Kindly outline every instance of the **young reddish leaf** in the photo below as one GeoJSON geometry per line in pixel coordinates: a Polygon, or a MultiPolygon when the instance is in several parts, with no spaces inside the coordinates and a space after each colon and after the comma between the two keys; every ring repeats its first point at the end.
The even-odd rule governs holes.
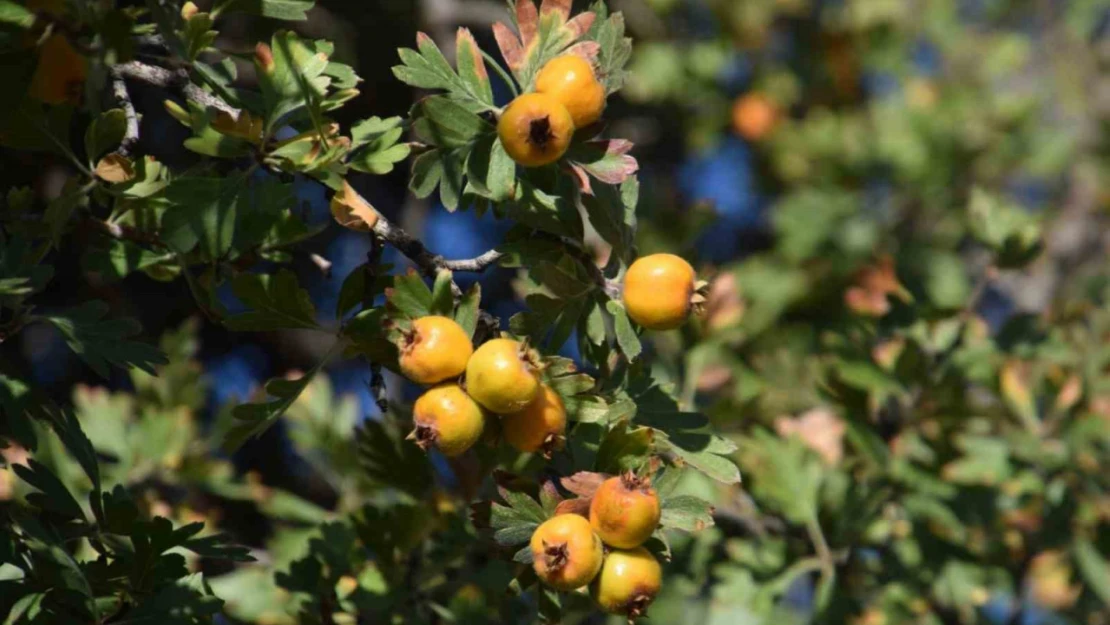
{"type": "Polygon", "coordinates": [[[498,22],[493,25],[493,32],[501,54],[509,68],[516,75],[523,65],[524,59],[524,50],[518,37],[505,24],[498,22]]]}
{"type": "Polygon", "coordinates": [[[592,500],[592,497],[583,497],[565,500],[558,503],[555,509],[555,515],[568,514],[577,514],[588,518],[590,504],[592,500]]]}
{"type": "Polygon", "coordinates": [[[570,32],[575,40],[589,31],[593,24],[597,16],[592,12],[584,12],[569,20],[566,24],[564,28],[570,32]]]}
{"type": "Polygon", "coordinates": [[[538,31],[538,23],[539,15],[532,0],[517,0],[516,7],[517,26],[520,33],[520,41],[525,49],[529,48],[536,38],[538,31]]]}
{"type": "Polygon", "coordinates": [[[569,19],[572,4],[572,0],[543,0],[541,5],[540,14],[545,15],[551,12],[556,12],[565,20],[569,19]]]}
{"type": "Polygon", "coordinates": [[[590,62],[594,67],[597,72],[597,62],[602,48],[598,42],[590,41],[583,41],[573,45],[566,50],[565,54],[578,56],[590,62]]]}
{"type": "Polygon", "coordinates": [[[596,491],[608,476],[604,474],[594,472],[580,471],[570,476],[562,478],[560,482],[565,489],[579,496],[587,499],[592,498],[596,491]]]}
{"type": "MultiPolygon", "coordinates": [[[[587,141],[572,148],[572,153],[568,158],[572,164],[579,167],[587,173],[597,179],[608,184],[618,185],[638,171],[638,161],[628,153],[634,145],[630,142],[622,139],[587,141]]],[[[584,191],[589,192],[587,187],[584,191]]]]}

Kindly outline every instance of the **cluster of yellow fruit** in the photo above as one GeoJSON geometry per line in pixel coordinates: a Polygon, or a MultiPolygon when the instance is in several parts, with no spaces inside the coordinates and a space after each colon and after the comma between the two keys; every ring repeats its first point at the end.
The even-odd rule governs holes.
{"type": "Polygon", "coordinates": [[[589,518],[571,513],[557,515],[541,524],[532,535],[530,543],[534,570],[543,583],[556,590],[573,591],[590,586],[591,595],[602,610],[632,618],[642,615],[661,588],[662,567],[652,554],[642,546],[658,527],[661,513],[659,498],[646,479],[640,479],[630,472],[604,481],[593,496],[589,508],[589,518]]]}
{"type": "Polygon", "coordinates": [[[415,320],[410,328],[402,333],[399,360],[401,372],[412,381],[433,386],[416,401],[414,408],[415,428],[411,436],[423,448],[436,447],[448,457],[458,456],[473,446],[481,437],[491,419],[490,414],[500,415],[502,437],[511,445],[524,453],[541,451],[548,455],[562,446],[565,440],[566,412],[561,396],[539,379],[541,364],[536,353],[520,342],[506,338],[493,339],[474,350],[468,335],[453,319],[440,316],[427,316],[415,320]],[[466,373],[465,389],[456,379],[466,373]]]}
{"type": "MultiPolygon", "coordinates": [[[[402,373],[413,382],[433,386],[417,400],[414,407],[415,428],[411,436],[423,448],[435,447],[451,458],[469,450],[479,440],[491,421],[489,414],[500,415],[501,434],[509,444],[521,451],[551,454],[565,444],[566,412],[562,397],[540,379],[541,364],[538,354],[523,343],[507,338],[494,339],[474,349],[467,333],[452,319],[441,316],[426,316],[417,319],[402,333],[399,348],[399,365],[402,373]],[[465,387],[457,381],[465,372],[465,387]]],[[[668,254],[656,254],[639,259],[629,268],[624,281],[624,302],[630,318],[646,328],[660,330],[676,328],[682,324],[701,297],[693,268],[682,258],[668,254]]]]}
{"type": "Polygon", "coordinates": [[[569,54],[554,58],[542,67],[535,79],[535,91],[516,97],[502,113],[498,122],[498,133],[505,150],[514,161],[526,167],[537,167],[552,163],[561,158],[568,148],[575,130],[591,125],[599,119],[605,106],[605,89],[598,80],[589,61],[581,57],[569,54]]]}

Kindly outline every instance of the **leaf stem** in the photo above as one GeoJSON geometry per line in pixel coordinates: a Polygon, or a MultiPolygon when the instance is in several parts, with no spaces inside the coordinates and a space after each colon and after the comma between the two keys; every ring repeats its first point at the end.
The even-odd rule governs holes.
{"type": "Polygon", "coordinates": [[[520,95],[519,88],[514,80],[500,64],[486,51],[479,49],[482,56],[492,66],[499,76],[508,87],[512,93],[514,98],[520,95]]]}

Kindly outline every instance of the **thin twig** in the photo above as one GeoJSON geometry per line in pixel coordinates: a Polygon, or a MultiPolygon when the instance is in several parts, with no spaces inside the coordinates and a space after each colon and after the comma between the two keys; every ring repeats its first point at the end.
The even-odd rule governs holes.
{"type": "Polygon", "coordinates": [[[125,114],[126,120],[126,128],[124,137],[117,151],[121,155],[127,157],[139,140],[139,122],[137,113],[122,75],[116,66],[111,69],[113,95],[125,114]]]}
{"type": "Polygon", "coordinates": [[[187,70],[181,69],[173,71],[160,67],[147,64],[137,61],[132,61],[114,66],[114,71],[118,73],[121,77],[176,91],[186,98],[207,107],[211,107],[226,113],[237,120],[240,110],[232,106],[219,97],[208,92],[191,81],[187,70]]]}

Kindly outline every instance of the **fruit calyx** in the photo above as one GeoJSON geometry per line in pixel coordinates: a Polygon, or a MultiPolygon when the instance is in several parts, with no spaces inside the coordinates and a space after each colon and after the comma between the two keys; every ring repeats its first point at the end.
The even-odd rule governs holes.
{"type": "Polygon", "coordinates": [[[650,491],[651,481],[650,477],[640,477],[630,470],[620,476],[621,482],[625,489],[632,491],[638,490],[646,494],[650,491]]]}
{"type": "Polygon", "coordinates": [[[696,315],[700,315],[704,314],[706,307],[710,285],[709,281],[703,280],[698,280],[694,285],[694,290],[690,299],[692,312],[696,315]]]}
{"type": "Polygon", "coordinates": [[[560,434],[550,433],[545,437],[540,449],[541,454],[547,461],[551,459],[555,451],[562,449],[565,444],[565,436],[560,434]]]}
{"type": "Polygon", "coordinates": [[[647,610],[654,598],[652,594],[640,592],[631,597],[624,608],[628,616],[628,621],[630,624],[637,618],[645,615],[647,610]]]}
{"type": "Polygon", "coordinates": [[[435,446],[439,436],[437,431],[433,426],[424,424],[417,424],[412,431],[406,438],[415,442],[423,451],[427,452],[430,448],[435,446]]]}
{"type": "Polygon", "coordinates": [[[559,570],[566,566],[569,561],[569,552],[566,542],[556,543],[549,543],[546,541],[542,541],[545,563],[550,571],[554,572],[559,570]]]}
{"type": "Polygon", "coordinates": [[[541,150],[546,150],[550,142],[554,139],[554,135],[552,131],[550,119],[547,115],[531,121],[529,125],[529,141],[534,145],[541,150]]]}

